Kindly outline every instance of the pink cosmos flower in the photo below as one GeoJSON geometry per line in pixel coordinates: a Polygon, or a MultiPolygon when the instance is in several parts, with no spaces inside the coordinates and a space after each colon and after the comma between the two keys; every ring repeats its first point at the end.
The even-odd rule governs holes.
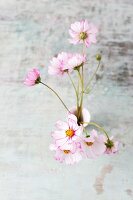
{"type": "Polygon", "coordinates": [[[56,145],[59,147],[65,146],[63,148],[69,143],[72,143],[78,140],[83,131],[83,126],[79,126],[77,123],[77,117],[74,115],[69,113],[68,118],[68,122],[57,121],[56,125],[57,129],[58,130],[54,131],[52,135],[55,140],[56,145]]]}
{"type": "Polygon", "coordinates": [[[96,130],[92,130],[90,134],[90,137],[82,137],[81,147],[85,156],[85,157],[90,158],[95,158],[101,155],[105,152],[106,148],[105,143],[104,145],[105,137],[102,135],[98,135],[96,130]]]}
{"type": "Polygon", "coordinates": [[[76,22],[72,24],[71,23],[71,28],[69,29],[69,33],[72,38],[73,39],[69,39],[70,43],[74,44],[83,43],[87,46],[85,47],[91,47],[89,46],[93,43],[96,43],[96,34],[98,30],[97,29],[92,23],[88,23],[88,21],[87,20],[84,20],[76,22]]]}
{"type": "Polygon", "coordinates": [[[85,63],[86,61],[86,55],[78,54],[74,54],[69,60],[68,62],[70,67],[73,69],[75,68],[75,69],[79,67],[85,63]]]}
{"type": "Polygon", "coordinates": [[[40,81],[40,73],[38,69],[34,68],[35,69],[30,70],[24,82],[24,84],[28,86],[32,86],[39,83],[40,81]]]}
{"type": "Polygon", "coordinates": [[[59,147],[55,144],[51,144],[50,146],[50,150],[55,151],[55,159],[62,163],[63,162],[64,162],[69,165],[71,165],[79,162],[82,158],[82,156],[80,152],[80,148],[79,150],[76,144],[76,143],[73,143],[65,145],[65,149],[64,146],[60,147],[59,147]]]}
{"type": "Polygon", "coordinates": [[[110,140],[108,140],[105,142],[106,148],[106,149],[105,153],[108,154],[113,154],[117,152],[118,152],[119,148],[119,142],[114,140],[113,137],[110,137],[110,140]]]}
{"type": "Polygon", "coordinates": [[[58,55],[57,57],[53,57],[53,58],[50,63],[52,64],[50,65],[48,71],[50,75],[64,75],[65,72],[69,71],[69,72],[73,70],[69,67],[68,62],[68,61],[72,56],[72,54],[64,52],[63,52],[59,54],[58,55]]]}

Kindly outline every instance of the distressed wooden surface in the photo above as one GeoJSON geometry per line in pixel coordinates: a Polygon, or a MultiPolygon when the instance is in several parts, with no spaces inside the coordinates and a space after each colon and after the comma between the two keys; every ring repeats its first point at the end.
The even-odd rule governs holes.
{"type": "Polygon", "coordinates": [[[0,3],[0,200],[7,200],[74,200],[85,200],[89,199],[94,200],[133,200],[133,142],[133,91],[133,27],[133,0],[104,0],[100,1],[96,0],[69,0],[65,1],[57,0],[1,0],[0,3]],[[51,57],[61,51],[76,51],[76,47],[71,46],[67,41],[68,35],[68,28],[73,21],[85,18],[96,24],[99,28],[98,44],[88,49],[88,54],[90,63],[86,71],[86,79],[89,77],[92,70],[95,66],[94,55],[98,52],[103,53],[103,64],[101,69],[97,76],[97,83],[92,92],[87,98],[85,103],[91,113],[93,120],[105,125],[106,129],[121,141],[121,148],[119,154],[110,157],[106,156],[93,160],[85,160],[74,166],[69,167],[56,162],[48,148],[50,141],[51,143],[50,133],[57,119],[64,119],[66,115],[65,111],[56,98],[44,88],[40,86],[31,88],[24,87],[22,83],[27,70],[38,65],[43,75],[43,79],[53,86],[62,96],[69,107],[74,105],[73,93],[69,81],[55,78],[50,79],[47,75],[47,66],[51,57]]]}

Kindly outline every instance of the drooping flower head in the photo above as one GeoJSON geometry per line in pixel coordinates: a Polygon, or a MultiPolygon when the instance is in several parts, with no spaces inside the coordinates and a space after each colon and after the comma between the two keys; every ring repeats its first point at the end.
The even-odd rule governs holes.
{"type": "Polygon", "coordinates": [[[69,165],[71,165],[77,163],[82,159],[81,150],[77,147],[76,143],[74,143],[68,144],[68,143],[64,146],[59,147],[55,144],[51,144],[50,146],[50,150],[55,151],[55,159],[62,163],[63,162],[64,162],[69,165]]]}
{"type": "Polygon", "coordinates": [[[38,69],[34,68],[35,69],[30,70],[28,74],[27,75],[26,80],[25,78],[24,84],[28,86],[34,86],[36,84],[40,83],[41,79],[40,77],[40,73],[38,69]]]}
{"type": "Polygon", "coordinates": [[[68,62],[70,67],[73,69],[77,69],[81,66],[86,62],[86,55],[78,54],[73,54],[73,55],[69,61],[70,62],[68,62]]]}
{"type": "Polygon", "coordinates": [[[90,158],[95,158],[101,155],[105,152],[106,148],[105,143],[104,145],[105,137],[102,135],[98,135],[97,131],[96,130],[92,130],[89,136],[90,137],[84,137],[83,135],[81,143],[81,147],[85,156],[85,157],[90,158]]]}
{"type": "Polygon", "coordinates": [[[69,39],[70,43],[74,44],[83,43],[87,46],[85,47],[91,47],[89,46],[93,43],[96,43],[96,34],[98,30],[97,29],[92,23],[88,23],[88,21],[87,20],[84,20],[76,22],[72,24],[71,23],[71,28],[69,29],[69,33],[72,38],[73,39],[69,39]]]}
{"type": "Polygon", "coordinates": [[[57,121],[56,126],[57,130],[53,132],[53,134],[52,135],[55,140],[56,145],[59,147],[67,145],[68,143],[72,143],[78,140],[81,134],[82,134],[83,128],[83,127],[78,125],[77,122],[77,117],[75,115],[71,114],[69,114],[68,117],[68,122],[57,121]]]}
{"type": "Polygon", "coordinates": [[[50,65],[48,71],[50,75],[64,75],[65,72],[70,71],[72,70],[68,64],[69,59],[72,57],[72,54],[64,52],[63,52],[59,54],[58,55],[57,57],[53,57],[53,58],[50,63],[52,64],[50,65]]]}
{"type": "Polygon", "coordinates": [[[119,142],[114,140],[113,137],[110,137],[110,139],[107,139],[106,143],[105,141],[106,149],[105,153],[108,154],[113,154],[117,152],[118,152],[119,146],[119,142]]]}

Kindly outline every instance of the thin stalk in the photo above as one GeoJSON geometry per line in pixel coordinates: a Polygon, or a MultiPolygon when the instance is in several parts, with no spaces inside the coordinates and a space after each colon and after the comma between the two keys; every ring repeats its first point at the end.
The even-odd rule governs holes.
{"type": "Polygon", "coordinates": [[[82,111],[83,98],[84,92],[84,78],[83,65],[82,68],[82,89],[81,93],[82,91],[81,100],[81,104],[80,105],[82,111]]]}
{"type": "Polygon", "coordinates": [[[75,91],[77,103],[77,109],[78,111],[79,103],[78,92],[74,83],[68,71],[67,73],[69,78],[72,84],[75,91]]]}
{"type": "Polygon", "coordinates": [[[46,84],[40,81],[41,84],[45,86],[49,89],[56,95],[63,105],[67,110],[69,113],[70,111],[69,110],[63,101],[57,93],[56,91],[46,84]]]}
{"type": "Polygon", "coordinates": [[[88,135],[89,137],[87,130],[85,128],[83,129],[87,137],[88,135]]]}
{"type": "MultiPolygon", "coordinates": [[[[83,97],[83,80],[82,76],[80,72],[80,70],[78,70],[78,73],[81,86],[81,97],[79,109],[78,114],[78,120],[80,117],[80,115],[82,111],[82,107],[83,97]]],[[[82,67],[83,69],[83,66],[82,67]]]]}
{"type": "Polygon", "coordinates": [[[82,89],[82,79],[80,71],[80,69],[76,70],[78,71],[79,81],[80,79],[80,85],[82,89]]]}
{"type": "MultiPolygon", "coordinates": [[[[79,70],[78,73],[79,71],[79,75],[81,83],[81,99],[79,109],[78,116],[78,120],[82,114],[83,98],[84,92],[84,76],[83,65],[82,63],[81,69],[82,67],[82,71],[81,75],[79,70]]],[[[83,42],[82,51],[83,56],[85,53],[85,46],[83,42]]]]}
{"type": "Polygon", "coordinates": [[[93,125],[94,126],[103,132],[104,132],[104,133],[108,139],[109,140],[110,140],[108,134],[103,127],[94,122],[80,122],[83,124],[93,125]]]}
{"type": "Polygon", "coordinates": [[[87,90],[91,83],[97,72],[100,66],[100,62],[101,63],[99,60],[98,65],[92,76],[89,81],[87,85],[86,84],[85,92],[87,90]]]}
{"type": "Polygon", "coordinates": [[[80,88],[80,82],[78,78],[78,83],[77,90],[78,96],[78,100],[79,102],[79,98],[80,88]]]}

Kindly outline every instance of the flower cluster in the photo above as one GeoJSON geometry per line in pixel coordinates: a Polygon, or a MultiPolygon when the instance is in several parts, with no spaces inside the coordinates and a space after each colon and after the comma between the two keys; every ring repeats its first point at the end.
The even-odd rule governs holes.
{"type": "Polygon", "coordinates": [[[112,154],[117,152],[118,150],[118,142],[113,141],[111,137],[111,139],[107,139],[102,133],[98,135],[97,131],[93,129],[90,133],[84,134],[84,129],[83,125],[78,125],[76,116],[70,113],[69,112],[67,122],[59,121],[57,121],[56,125],[56,129],[52,134],[53,140],[53,144],[50,145],[50,150],[55,151],[55,159],[59,161],[60,162],[64,162],[67,164],[71,164],[69,165],[79,162],[81,159],[86,158],[96,158],[101,155],[104,154],[112,154]],[[113,144],[109,146],[109,143],[113,144]]]}
{"type": "Polygon", "coordinates": [[[49,67],[48,71],[50,75],[63,75],[67,72],[68,73],[72,72],[75,68],[76,69],[85,64],[86,60],[86,56],[81,54],[72,54],[64,52],[60,53],[59,52],[58,56],[53,58],[50,63],[51,63],[49,67]]]}
{"type": "Polygon", "coordinates": [[[115,138],[109,136],[106,130],[100,125],[95,122],[91,122],[90,119],[91,119],[89,111],[83,106],[83,101],[84,97],[87,93],[91,91],[92,82],[100,66],[101,59],[101,55],[99,54],[96,55],[96,60],[98,61],[98,65],[87,84],[85,83],[84,76],[84,69],[87,64],[87,57],[85,51],[88,48],[93,44],[96,43],[97,28],[91,23],[86,20],[82,20],[71,24],[69,31],[71,38],[69,42],[73,44],[81,44],[83,51],[79,53],[61,52],[57,56],[52,58],[48,67],[48,71],[49,75],[60,76],[67,75],[70,80],[74,90],[76,99],[76,106],[70,109],[68,108],[62,99],[55,90],[45,83],[41,81],[40,73],[38,69],[35,68],[30,71],[29,72],[24,82],[25,85],[29,86],[33,86],[37,84],[42,84],[53,92],[63,105],[67,111],[67,121],[61,120],[56,122],[56,129],[52,133],[52,137],[53,141],[50,146],[50,150],[55,152],[55,159],[62,163],[63,162],[70,165],[78,162],[84,158],[96,158],[101,155],[106,154],[113,154],[117,152],[119,147],[119,142],[114,139],[115,138]],[[71,72],[75,72],[77,76],[77,85],[71,76],[71,72]],[[87,127],[91,128],[93,125],[97,130],[93,129],[90,131],[87,127]]]}

